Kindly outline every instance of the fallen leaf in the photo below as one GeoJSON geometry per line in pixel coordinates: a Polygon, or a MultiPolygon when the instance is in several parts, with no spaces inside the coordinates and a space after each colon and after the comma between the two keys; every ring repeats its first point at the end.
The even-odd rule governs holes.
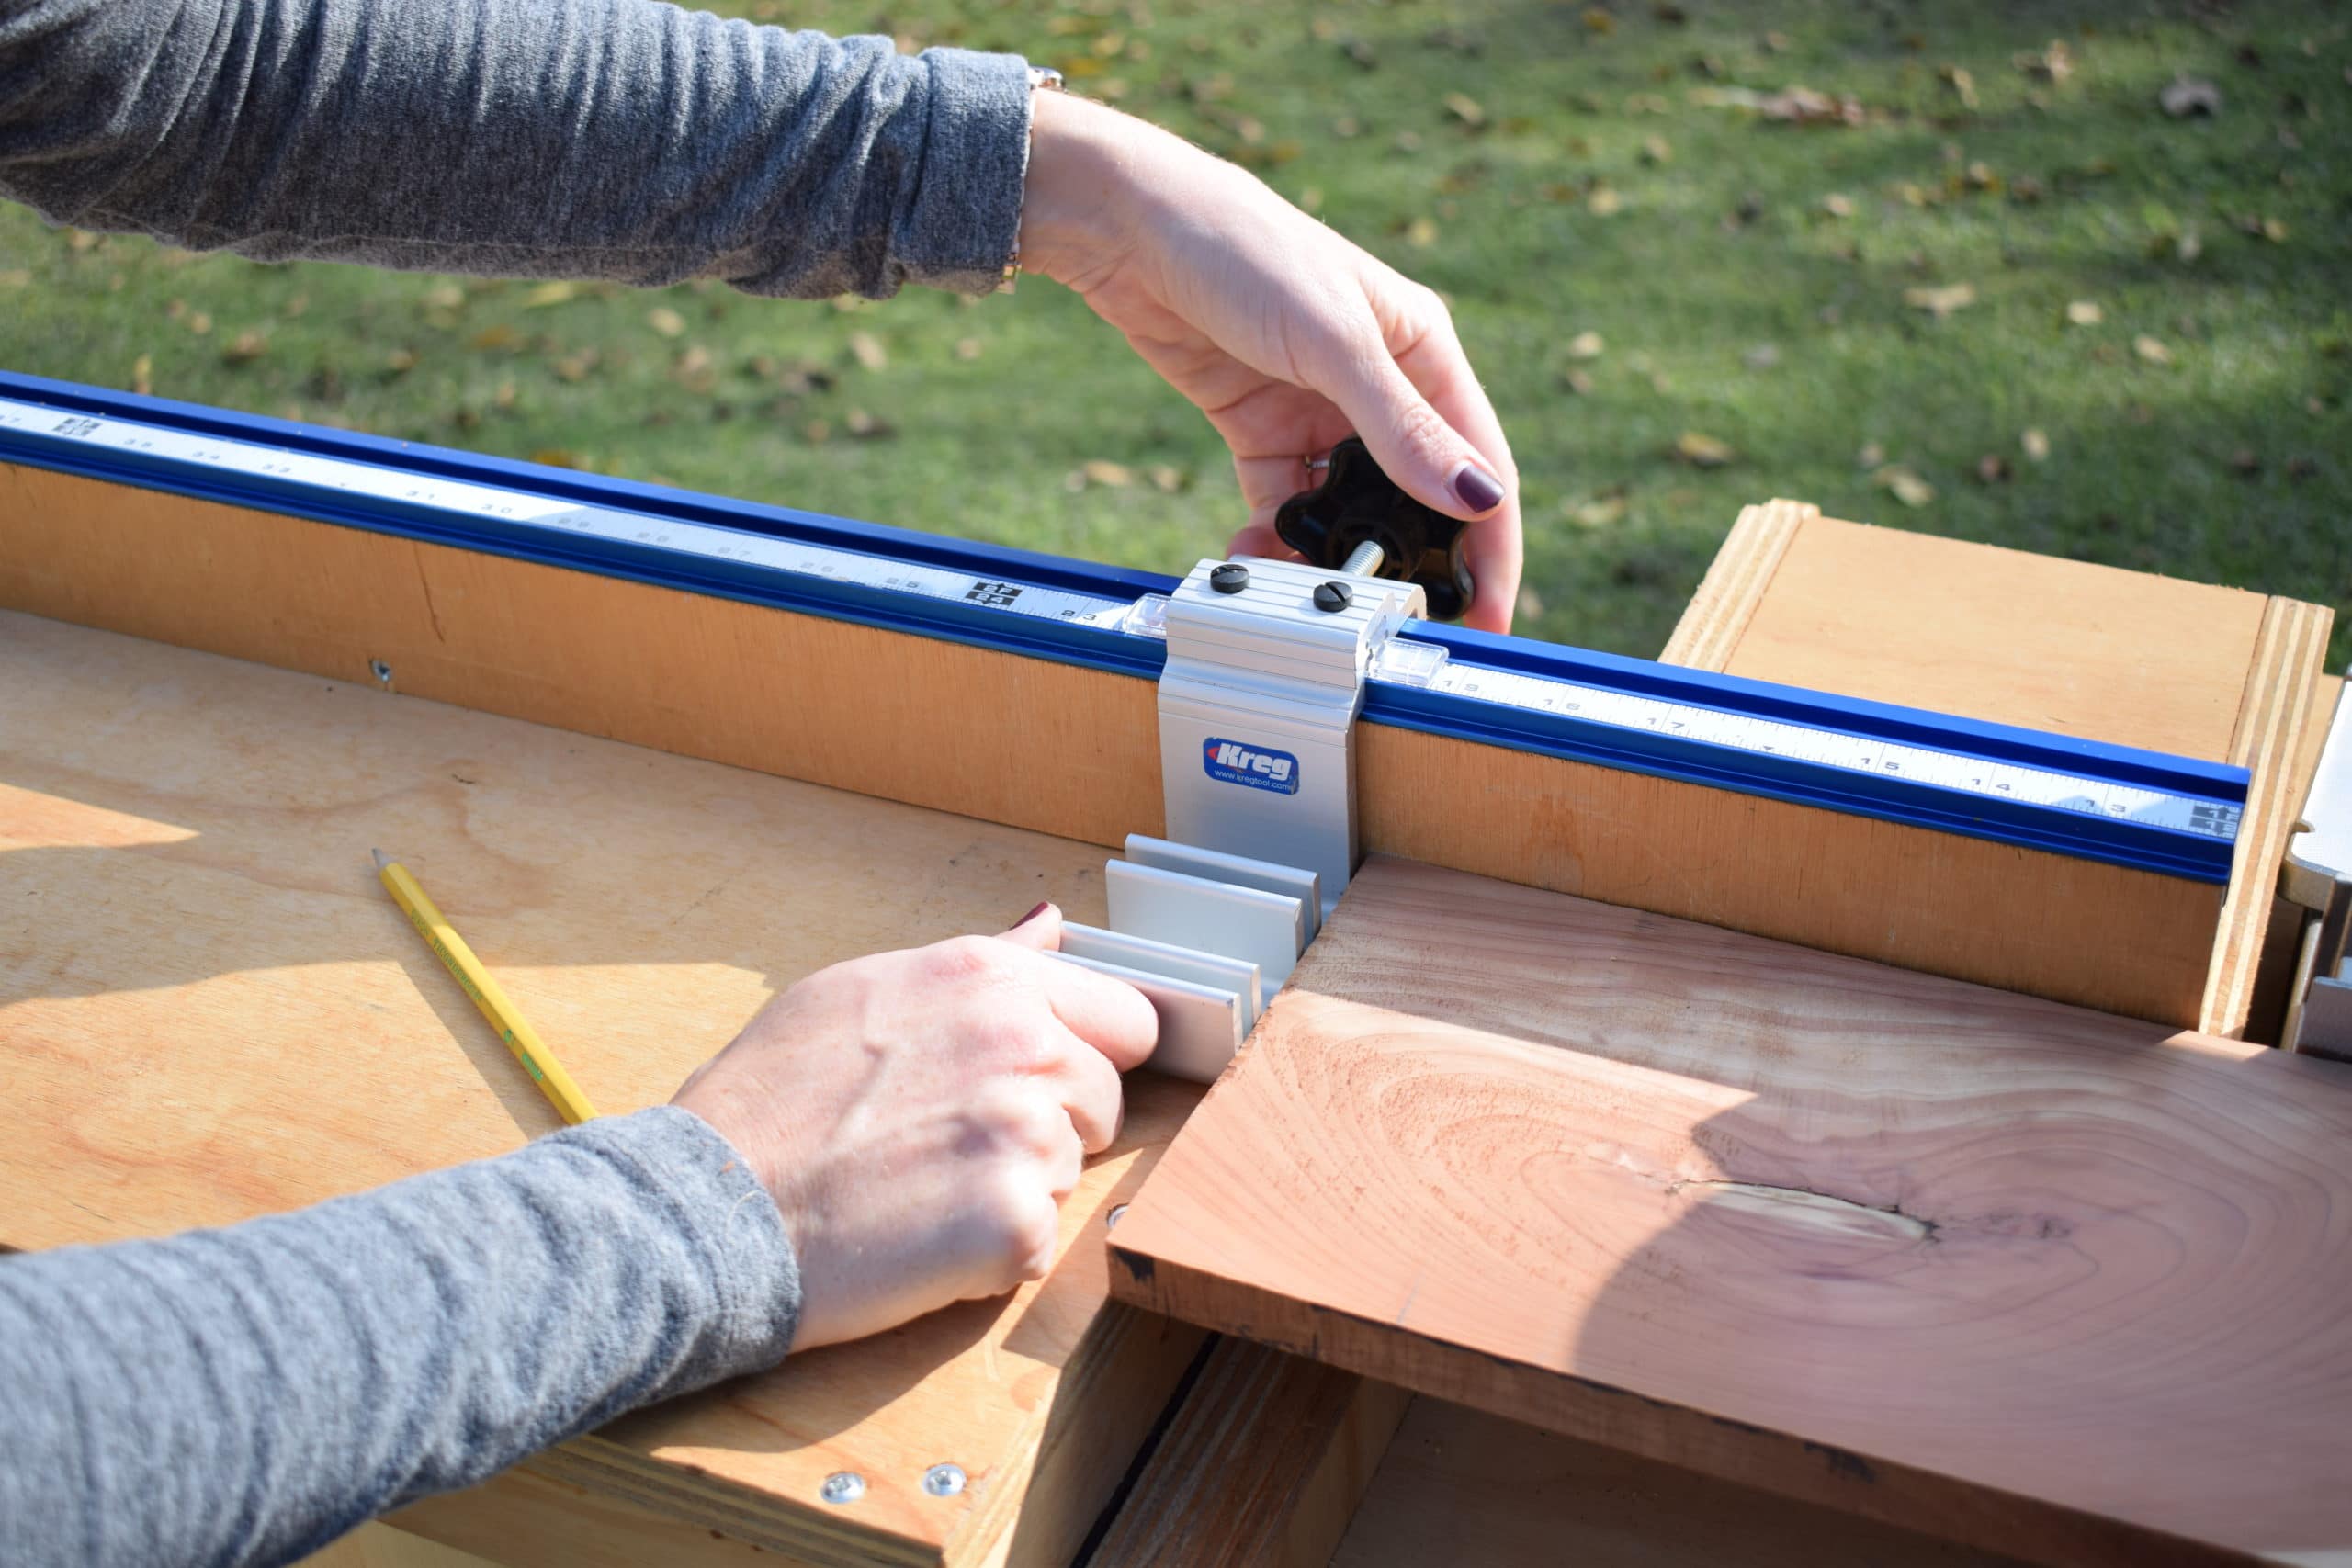
{"type": "Polygon", "coordinates": [[[2045,433],[2037,427],[2030,427],[2022,432],[2019,439],[2021,449],[2028,459],[2036,463],[2047,461],[2051,452],[2051,444],[2045,433]]]}
{"type": "Polygon", "coordinates": [[[520,344],[520,334],[514,327],[506,323],[496,323],[477,333],[470,341],[470,346],[478,351],[492,352],[512,349],[520,344]]]}
{"type": "Polygon", "coordinates": [[[803,429],[802,433],[805,440],[810,445],[823,445],[831,439],[831,427],[829,422],[821,418],[809,420],[803,429]]]}
{"type": "Polygon", "coordinates": [[[1884,465],[1872,474],[1872,483],[1890,491],[1897,501],[1907,507],[1917,509],[1931,503],[1937,495],[1934,488],[1913,469],[1902,465],[1884,465]]]}
{"type": "Polygon", "coordinates": [[[2165,344],[2150,335],[2141,334],[2133,340],[2133,351],[2138,357],[2146,362],[2157,365],[2169,365],[2172,361],[2172,355],[2165,344]]]}
{"type": "Polygon", "coordinates": [[[2013,64],[2028,74],[2055,85],[2063,84],[2073,73],[2074,67],[2069,46],[2064,39],[2052,40],[2042,52],[2025,51],[2013,56],[2013,64]]]}
{"type": "Polygon", "coordinates": [[[1164,493],[1173,494],[1181,492],[1188,487],[1190,479],[1186,471],[1171,465],[1160,464],[1152,466],[1148,470],[1148,476],[1154,488],[1164,493]]]}
{"type": "Polygon", "coordinates": [[[1486,111],[1476,100],[1461,92],[1450,92],[1444,95],[1442,101],[1445,109],[1465,127],[1474,130],[1482,128],[1487,122],[1486,111]]]}
{"type": "Polygon", "coordinates": [[[517,401],[517,391],[515,384],[512,379],[502,381],[493,394],[493,405],[501,411],[511,411],[517,401]]]}
{"type": "Polygon", "coordinates": [[[1767,31],[1762,36],[1760,40],[1763,47],[1769,52],[1781,53],[1787,52],[1792,47],[1791,41],[1786,35],[1777,31],[1767,31]]]}
{"type": "Polygon", "coordinates": [[[1693,431],[1685,431],[1677,439],[1672,449],[1673,457],[1694,467],[1709,468],[1726,466],[1736,460],[1739,456],[1734,447],[1720,439],[1693,431]]]}
{"type": "Polygon", "coordinates": [[[232,366],[246,364],[260,357],[266,349],[266,338],[257,331],[249,330],[240,333],[222,349],[223,363],[232,366]]]}
{"type": "Polygon", "coordinates": [[[2163,112],[2170,118],[2181,118],[2199,115],[2217,116],[2222,107],[2222,98],[2219,90],[2211,82],[2182,73],[2159,91],[2158,101],[2163,112]]]}
{"type": "Polygon", "coordinates": [[[1126,466],[1106,460],[1095,459],[1087,461],[1081,465],[1080,473],[1088,483],[1107,488],[1125,488],[1133,484],[1135,479],[1134,471],[1126,466]]]}
{"type": "Polygon", "coordinates": [[[1605,341],[1597,331],[1586,330],[1577,333],[1567,342],[1566,351],[1569,358],[1576,360],[1589,360],[1600,357],[1605,351],[1605,341]]]}
{"type": "Polygon", "coordinates": [[[1842,220],[1852,217],[1856,209],[1854,203],[1849,197],[1838,193],[1832,193],[1822,197],[1820,205],[1823,211],[1831,217],[1842,220]]]}
{"type": "Polygon", "coordinates": [[[131,378],[131,389],[136,395],[146,396],[153,395],[153,356],[141,354],[134,362],[131,378]]]}
{"type": "Polygon", "coordinates": [[[1579,368],[1571,367],[1565,370],[1562,375],[1562,382],[1566,389],[1578,396],[1590,396],[1598,384],[1590,374],[1579,368]]]}
{"type": "Polygon", "coordinates": [[[1877,468],[1884,463],[1885,454],[1883,445],[1871,441],[1859,449],[1856,459],[1857,467],[1867,469],[1877,468]]]}
{"type": "Polygon", "coordinates": [[[1544,602],[1532,587],[1522,585],[1517,596],[1517,614],[1522,620],[1534,620],[1544,614],[1544,602]]]}
{"type": "Polygon", "coordinates": [[[1972,284],[1962,283],[1941,287],[1915,287],[1905,289],[1903,298],[1905,304],[1928,312],[1939,321],[1957,310],[1976,302],[1976,291],[1972,284]]]}
{"type": "Polygon", "coordinates": [[[1860,127],[1867,118],[1859,100],[1850,96],[1832,96],[1801,85],[1794,85],[1756,101],[1753,107],[1761,117],[1770,121],[1804,126],[1817,125],[1860,127]]]}
{"type": "Polygon", "coordinates": [[[1999,175],[1985,163],[1978,161],[1970,163],[1965,172],[1966,184],[1969,187],[1979,191],[1998,193],[2003,183],[1999,175]]]}
{"type": "Polygon", "coordinates": [[[665,306],[653,308],[647,315],[648,324],[661,336],[673,339],[683,335],[685,330],[684,319],[674,310],[665,306]]]}
{"type": "Polygon", "coordinates": [[[2241,447],[2234,450],[2228,460],[2228,466],[2242,478],[2258,477],[2263,466],[2260,457],[2250,448],[2241,447]]]}
{"type": "Polygon", "coordinates": [[[1641,156],[1645,163],[1654,165],[1665,165],[1672,161],[1672,148],[1664,137],[1653,134],[1644,139],[1641,156]]]}
{"type": "Polygon", "coordinates": [[[1606,10],[1596,6],[1586,9],[1582,14],[1581,22],[1588,31],[1599,36],[1605,36],[1613,32],[1616,24],[1614,16],[1606,10]]]}
{"type": "Polygon", "coordinates": [[[526,309],[543,309],[567,302],[575,297],[576,286],[570,281],[557,280],[542,283],[531,289],[526,297],[524,303],[526,309]]]}
{"type": "Polygon", "coordinates": [[[2034,175],[2026,175],[2018,176],[2010,182],[2009,190],[2013,199],[2021,203],[2039,202],[2045,193],[2041,180],[2034,175]]]}
{"type": "Polygon", "coordinates": [[[1405,230],[1405,236],[1408,243],[1420,248],[1426,248],[1433,244],[1438,237],[1438,229],[1433,220],[1425,216],[1418,216],[1411,220],[1405,230]]]}
{"type": "Polygon", "coordinates": [[[453,283],[443,283],[428,290],[424,297],[424,303],[432,309],[453,311],[463,307],[467,296],[461,287],[453,283]]]}
{"type": "Polygon", "coordinates": [[[888,355],[882,344],[869,333],[860,331],[850,333],[847,342],[851,353],[860,365],[868,371],[880,371],[888,367],[888,355]]]}
{"type": "Polygon", "coordinates": [[[542,448],[531,452],[529,460],[536,464],[570,469],[575,469],[583,466],[578,455],[567,449],[550,448],[542,448]]]}
{"type": "Polygon", "coordinates": [[[897,433],[895,426],[861,408],[852,408],[844,417],[844,427],[851,436],[864,440],[891,439],[897,433]]]}
{"type": "Polygon", "coordinates": [[[298,319],[305,314],[309,307],[308,295],[297,294],[287,300],[281,309],[281,315],[288,320],[298,319]]]}
{"type": "Polygon", "coordinates": [[[2007,459],[1999,455],[1987,453],[1979,458],[1975,471],[1978,481],[1987,484],[2006,482],[2011,478],[2011,468],[2007,459]]]}
{"type": "Polygon", "coordinates": [[[419,356],[412,350],[403,348],[395,350],[389,354],[386,360],[386,372],[389,377],[396,378],[404,375],[415,367],[419,356]]]}
{"type": "Polygon", "coordinates": [[[553,363],[553,370],[559,378],[568,383],[582,382],[595,368],[601,359],[598,351],[592,347],[559,357],[553,363]]]}
{"type": "Polygon", "coordinates": [[[2104,318],[2102,308],[2096,301],[2078,299],[2070,302],[2065,308],[2065,320],[2075,326],[2093,326],[2100,324],[2104,318]]]}
{"type": "Polygon", "coordinates": [[[707,395],[716,388],[717,374],[713,357],[707,348],[698,344],[687,346],[677,357],[672,368],[672,378],[682,387],[697,395],[707,395]]]}
{"type": "Polygon", "coordinates": [[[1623,492],[1611,492],[1572,503],[1566,511],[1569,520],[1584,527],[1592,528],[1608,526],[1622,521],[1629,510],[1629,502],[1623,492]]]}
{"type": "Polygon", "coordinates": [[[209,333],[213,326],[212,319],[208,312],[198,310],[188,315],[186,320],[187,330],[193,334],[202,336],[209,333]]]}
{"type": "Polygon", "coordinates": [[[104,237],[92,231],[74,229],[68,231],[68,242],[71,249],[77,253],[85,253],[93,250],[102,243],[104,237]]]}
{"type": "Polygon", "coordinates": [[[1964,107],[1972,110],[1979,108],[1979,101],[1972,73],[1964,68],[1948,64],[1940,68],[1939,74],[1942,80],[1951,86],[1964,107]]]}
{"type": "Polygon", "coordinates": [[[983,350],[982,341],[976,337],[967,337],[957,341],[954,348],[955,356],[959,360],[967,361],[978,360],[983,350]]]}
{"type": "Polygon", "coordinates": [[[1605,218],[1615,214],[1623,209],[1623,198],[1617,191],[1609,186],[1598,186],[1589,194],[1586,203],[1588,209],[1594,216],[1605,218]]]}

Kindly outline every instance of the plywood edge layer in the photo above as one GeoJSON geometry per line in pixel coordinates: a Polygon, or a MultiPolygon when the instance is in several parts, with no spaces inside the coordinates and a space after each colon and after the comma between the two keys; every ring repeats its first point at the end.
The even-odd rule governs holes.
{"type": "Polygon", "coordinates": [[[1962,1543],[2053,1564],[2111,1565],[2243,1562],[2243,1556],[2016,1494],[2003,1493],[1587,1380],[1574,1379],[1257,1289],[1246,1281],[1123,1249],[1114,1241],[1111,1277],[1114,1299],[1245,1335],[1257,1343],[1365,1375],[1398,1375],[1416,1393],[1448,1399],[1538,1427],[1962,1543]]]}
{"type": "Polygon", "coordinates": [[[1109,846],[1160,829],[1155,688],[1147,680],[597,575],[31,468],[0,465],[0,606],[720,761],[1109,846]]]}
{"type": "Polygon", "coordinates": [[[1378,726],[1359,731],[1360,827],[1366,850],[1922,971],[2181,1027],[2193,1024],[2224,890],[2210,884],[1579,762],[1378,726]]]}
{"type": "Polygon", "coordinates": [[[2277,871],[2301,805],[2303,776],[2297,764],[2316,711],[2316,696],[2332,628],[2333,612],[2316,604],[2274,596],[2267,604],[2256,651],[2248,671],[2229,760],[2251,773],[2250,792],[2239,831],[2228,898],[2222,909],[2198,1025],[2202,1032],[2240,1038],[2247,1027],[2275,894],[2277,871]]]}
{"type": "Polygon", "coordinates": [[[1659,662],[1716,672],[1725,670],[1742,635],[1800,528],[1821,515],[1817,506],[1782,498],[1743,509],[1659,656],[1659,662]]]}

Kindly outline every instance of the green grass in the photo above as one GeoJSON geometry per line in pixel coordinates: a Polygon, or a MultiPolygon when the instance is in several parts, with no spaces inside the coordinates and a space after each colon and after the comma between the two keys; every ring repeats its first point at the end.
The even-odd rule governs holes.
{"type": "MultiPolygon", "coordinates": [[[[763,5],[732,6],[761,20],[1017,51],[1260,170],[1277,188],[1446,295],[1513,441],[1523,477],[1531,566],[1521,630],[1590,647],[1654,654],[1741,504],[1778,494],[1815,501],[1833,514],[2352,605],[2352,20],[2341,6],[1860,4],[1646,5],[1228,4],[1222,0],[977,6],[763,5]],[[1863,106],[1860,128],[1780,126],[1721,100],[1801,83],[1863,106]],[[2173,121],[2156,108],[2157,89],[2184,71],[2220,86],[2218,117],[2173,121]],[[2012,57],[2064,39],[2075,69],[2060,83],[2034,79],[2012,57]],[[1975,301],[1940,319],[1905,302],[1905,289],[1967,285],[1975,301]],[[1685,431],[1731,445],[1732,463],[1696,468],[1671,456],[1685,431]],[[1884,487],[1884,465],[1905,466],[1934,491],[1915,507],[1884,487]],[[2099,306],[2098,325],[2067,324],[2073,300],[2099,306]],[[2020,449],[2029,427],[2047,435],[2046,461],[2020,449]],[[1574,359],[1570,340],[1589,331],[1602,352],[1574,359]]],[[[929,294],[852,308],[754,300],[707,286],[654,295],[589,286],[556,300],[531,287],[187,256],[138,240],[56,233],[15,208],[0,212],[0,365],[114,387],[143,379],[158,393],[1176,572],[1223,543],[1239,509],[1215,435],[1070,297],[1041,281],[976,306],[929,294]],[[1131,469],[1127,485],[1085,481],[1089,461],[1131,469]],[[853,351],[856,333],[883,349],[878,369],[853,351]]],[[[2352,626],[2338,626],[2333,661],[2352,656],[2352,626]]]]}

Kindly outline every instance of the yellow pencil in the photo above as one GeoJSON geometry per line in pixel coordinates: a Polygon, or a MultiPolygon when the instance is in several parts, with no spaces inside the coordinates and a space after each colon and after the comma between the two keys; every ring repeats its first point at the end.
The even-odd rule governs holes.
{"type": "Polygon", "coordinates": [[[566,1121],[576,1124],[597,1115],[586,1097],[406,869],[377,850],[373,854],[380,880],[422,936],[566,1121]]]}

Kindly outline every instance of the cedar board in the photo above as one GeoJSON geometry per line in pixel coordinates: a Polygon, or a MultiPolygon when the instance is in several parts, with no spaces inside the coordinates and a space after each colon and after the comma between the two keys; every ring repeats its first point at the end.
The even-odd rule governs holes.
{"type": "Polygon", "coordinates": [[[2336,1479],[2352,1416],[2352,1069],[1408,863],[1369,863],[1239,1057],[1182,1131],[1112,1237],[1120,1299],[1545,1427],[1962,1541],[2052,1562],[2298,1559],[2352,1549],[2352,1495],[2336,1479]]]}

